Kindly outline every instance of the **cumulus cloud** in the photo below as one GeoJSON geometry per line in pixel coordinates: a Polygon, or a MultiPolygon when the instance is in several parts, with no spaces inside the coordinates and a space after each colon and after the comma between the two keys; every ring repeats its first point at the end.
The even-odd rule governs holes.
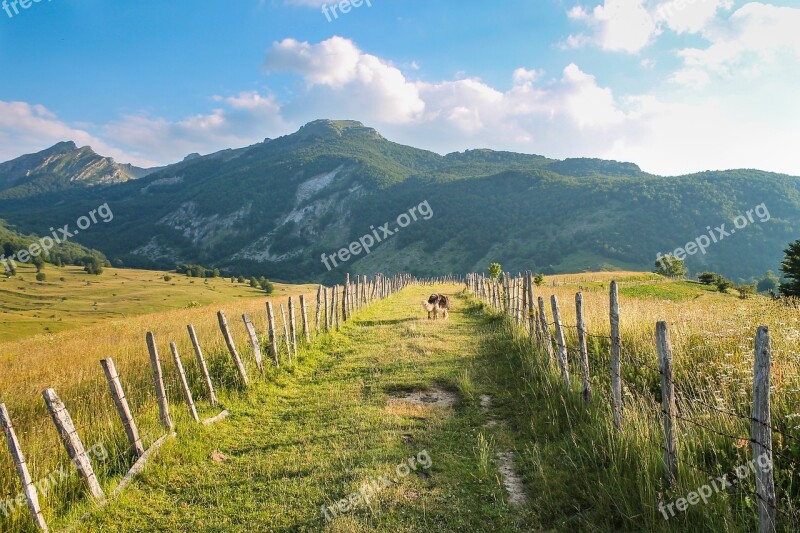
{"type": "MultiPolygon", "coordinates": [[[[776,92],[768,83],[746,91],[714,90],[715,74],[755,52],[767,56],[775,47],[760,42],[752,21],[765,21],[763,10],[747,15],[747,11],[733,18],[732,25],[739,33],[720,28],[718,43],[742,33],[748,46],[706,53],[702,50],[686,55],[685,84],[711,84],[710,90],[685,92],[681,87],[660,86],[657,93],[619,94],[576,63],[569,63],[558,72],[548,73],[531,65],[522,65],[508,73],[509,84],[502,89],[462,72],[453,79],[423,80],[415,68],[400,69],[387,60],[362,50],[352,41],[338,36],[316,43],[287,39],[273,44],[266,52],[264,70],[269,74],[278,72],[298,80],[295,90],[279,101],[275,96],[255,91],[216,97],[210,111],[174,120],[144,115],[130,115],[90,130],[70,127],[45,108],[22,103],[0,104],[0,142],[0,146],[23,147],[69,139],[94,146],[108,154],[142,154],[162,164],[174,161],[191,152],[208,152],[244,145],[291,132],[304,123],[319,118],[343,118],[361,120],[394,141],[444,153],[469,148],[488,148],[541,154],[552,157],[599,157],[633,161],[652,173],[673,174],[720,168],[746,167],[800,174],[800,168],[784,147],[800,143],[800,110],[772,104],[793,99],[792,94],[776,92]]],[[[791,32],[784,33],[780,51],[795,50],[791,32]]],[[[787,17],[782,12],[769,20],[787,17]]]]}
{"type": "Polygon", "coordinates": [[[570,35],[566,39],[561,45],[566,48],[577,48],[590,45],[595,45],[605,50],[630,53],[638,53],[652,43],[667,28],[679,34],[702,32],[715,18],[720,10],[730,9],[733,0],[605,0],[590,11],[581,5],[573,6],[567,13],[569,18],[586,26],[589,31],[570,35]]]}
{"type": "Polygon", "coordinates": [[[83,129],[73,127],[59,119],[57,115],[42,105],[31,104],[24,102],[16,102],[0,101],[0,161],[6,161],[17,157],[24,153],[32,153],[40,151],[62,141],[72,140],[80,146],[90,146],[101,155],[110,156],[121,162],[129,162],[142,166],[155,166],[154,160],[137,152],[125,151],[111,145],[83,129]]]}
{"type": "Polygon", "coordinates": [[[778,75],[784,76],[800,63],[800,34],[797,30],[800,25],[800,9],[753,2],[743,6],[732,14],[728,19],[706,29],[703,34],[710,44],[704,48],[687,48],[680,51],[679,55],[683,60],[685,66],[672,77],[674,82],[702,87],[711,81],[712,75],[724,78],[739,77],[757,77],[764,71],[777,67],[778,75]]]}
{"type": "Polygon", "coordinates": [[[173,162],[192,152],[208,153],[225,148],[245,146],[260,141],[265,137],[280,135],[288,127],[281,116],[281,109],[274,96],[261,94],[257,92],[243,92],[237,95],[226,97],[213,97],[218,106],[207,114],[198,114],[176,121],[170,121],[164,118],[141,115],[128,115],[117,121],[104,126],[103,131],[105,136],[122,145],[134,147],[163,162],[173,162]]]}

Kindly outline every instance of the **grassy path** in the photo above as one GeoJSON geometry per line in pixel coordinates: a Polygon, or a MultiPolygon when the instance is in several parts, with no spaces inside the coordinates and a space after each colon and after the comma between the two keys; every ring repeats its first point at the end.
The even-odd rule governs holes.
{"type": "MultiPolygon", "coordinates": [[[[498,332],[495,324],[460,296],[454,296],[454,310],[448,322],[424,320],[420,302],[431,289],[416,286],[360,312],[344,329],[301,352],[299,364],[267,381],[260,380],[248,393],[221,398],[232,414],[228,420],[211,427],[195,427],[178,412],[178,439],[170,441],[146,471],[120,498],[102,510],[96,510],[77,530],[150,531],[515,531],[533,529],[527,504],[510,506],[493,458],[498,443],[512,447],[505,422],[486,424],[493,416],[481,406],[480,395],[496,393],[487,380],[498,357],[486,348],[498,332]],[[420,389],[454,392],[458,399],[452,408],[397,400],[420,389]],[[384,476],[389,480],[388,486],[365,491],[371,501],[356,498],[354,508],[343,512],[335,503],[384,476]],[[331,507],[326,522],[322,507],[331,507]]],[[[450,294],[455,295],[458,287],[447,287],[450,294]]]]}

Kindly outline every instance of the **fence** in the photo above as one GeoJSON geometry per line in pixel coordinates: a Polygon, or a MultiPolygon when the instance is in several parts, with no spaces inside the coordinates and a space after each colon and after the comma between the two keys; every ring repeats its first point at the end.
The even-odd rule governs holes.
{"type": "MultiPolygon", "coordinates": [[[[180,386],[178,391],[170,387],[164,376],[163,359],[158,350],[158,343],[153,333],[147,332],[145,336],[153,378],[152,396],[146,396],[146,403],[157,408],[162,434],[143,439],[121,377],[111,357],[100,361],[111,398],[129,446],[119,450],[123,456],[135,461],[111,494],[106,495],[99,481],[91,456],[94,450],[87,449],[81,436],[94,420],[87,420],[77,425],[66,404],[51,387],[43,391],[43,398],[60,440],[86,489],[98,505],[103,505],[123,490],[168,437],[175,437],[172,410],[183,404],[194,423],[211,424],[225,418],[229,412],[224,409],[216,415],[204,420],[199,417],[193,391],[187,378],[186,367],[175,342],[169,343],[172,364],[180,386]],[[143,443],[152,442],[147,449],[143,443]]],[[[409,275],[386,276],[378,275],[371,279],[358,275],[352,282],[348,273],[343,285],[331,288],[320,286],[317,292],[314,323],[310,322],[305,295],[299,297],[299,312],[293,297],[288,298],[288,319],[284,306],[280,304],[283,335],[276,329],[276,318],[271,301],[266,304],[267,326],[265,347],[268,351],[270,361],[277,368],[298,358],[298,337],[310,344],[314,337],[340,327],[353,316],[354,312],[393,294],[415,280],[409,275]]],[[[187,326],[204,395],[212,407],[220,408],[217,393],[221,385],[246,389],[254,380],[238,348],[226,315],[221,310],[217,315],[219,327],[236,376],[236,382],[224,382],[218,378],[226,369],[217,368],[217,377],[204,355],[194,325],[187,326]]],[[[0,403],[0,422],[22,490],[17,497],[0,501],[5,514],[14,513],[14,508],[27,507],[33,525],[40,530],[48,531],[38,492],[42,489],[33,479],[18,436],[19,428],[15,427],[6,404],[0,403]]],[[[242,318],[256,369],[263,379],[265,372],[261,341],[250,317],[245,314],[242,318]]],[[[57,444],[43,450],[57,453],[57,444]]],[[[44,426],[35,431],[47,431],[44,426]]]]}
{"type": "Polygon", "coordinates": [[[626,349],[620,334],[620,307],[618,283],[611,281],[609,297],[609,335],[592,334],[587,330],[582,292],[575,295],[576,325],[563,324],[558,297],[552,294],[549,304],[552,320],[548,319],[544,296],[539,296],[534,304],[534,293],[544,288],[534,288],[532,273],[513,276],[505,272],[498,281],[479,274],[469,274],[465,281],[468,291],[494,309],[506,315],[513,328],[525,335],[547,360],[548,367],[556,366],[568,395],[574,390],[570,370],[580,368],[580,394],[585,404],[595,401],[591,377],[598,362],[607,368],[611,414],[614,427],[621,431],[625,424],[625,406],[623,402],[623,385],[627,392],[643,398],[656,409],[660,418],[662,443],[645,436],[653,445],[663,450],[664,483],[668,489],[675,486],[679,462],[704,475],[719,476],[685,455],[678,454],[678,427],[682,424],[694,425],[730,441],[732,446],[748,441],[753,459],[765,457],[769,467],[756,470],[755,489],[750,495],[755,499],[760,532],[773,532],[782,524],[788,530],[800,523],[796,508],[781,509],[778,501],[790,502],[790,497],[780,498],[776,495],[775,472],[778,466],[790,474],[797,471],[798,463],[791,458],[787,450],[798,447],[800,436],[793,435],[773,424],[770,403],[772,349],[769,329],[764,326],[759,327],[754,341],[754,361],[751,415],[745,414],[701,400],[698,395],[676,381],[669,325],[661,320],[656,325],[655,343],[658,356],[658,365],[643,360],[626,349]],[[748,422],[750,432],[748,440],[722,432],[692,415],[698,409],[748,422]],[[647,369],[660,377],[660,390],[655,391],[624,377],[626,364],[638,369],[647,369]],[[588,339],[598,340],[607,346],[608,359],[591,359],[587,344],[588,339]],[[574,346],[568,345],[566,330],[574,330],[574,346]],[[783,450],[776,445],[773,435],[778,435],[783,445],[783,450]]]}

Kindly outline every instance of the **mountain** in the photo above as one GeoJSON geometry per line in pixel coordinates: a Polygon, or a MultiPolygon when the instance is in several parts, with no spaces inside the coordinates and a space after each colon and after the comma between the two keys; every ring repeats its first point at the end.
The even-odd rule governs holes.
{"type": "Polygon", "coordinates": [[[72,141],[58,143],[50,148],[34,154],[24,155],[16,159],[0,164],[0,198],[19,198],[76,187],[81,187],[119,183],[143,177],[158,169],[144,169],[129,165],[116,163],[112,158],[100,156],[88,146],[80,148],[72,141]]]}
{"type": "Polygon", "coordinates": [[[81,232],[79,241],[131,266],[169,268],[184,262],[213,266],[232,274],[256,274],[289,281],[339,279],[345,271],[365,273],[407,271],[421,275],[486,269],[490,261],[500,261],[508,271],[534,270],[550,273],[609,268],[652,269],[658,253],[667,253],[710,234],[717,240],[686,260],[691,271],[713,270],[734,278],[747,279],[777,268],[786,244],[800,237],[800,178],[754,170],[736,170],[669,177],[648,174],[632,163],[587,159],[556,160],[537,155],[481,150],[443,155],[391,142],[375,130],[355,121],[321,120],[304,125],[298,132],[251,146],[192,157],[143,177],[102,187],[67,188],[0,200],[0,213],[27,231],[46,232],[48,227],[66,224],[107,202],[115,219],[81,232]],[[384,223],[393,234],[367,253],[360,253],[329,272],[321,258],[377,232],[384,223]],[[720,240],[713,229],[724,223],[729,231],[736,216],[750,213],[745,226],[720,240]],[[417,220],[400,229],[396,218],[416,206],[417,220]],[[431,207],[431,219],[419,216],[421,204],[431,207]]]}

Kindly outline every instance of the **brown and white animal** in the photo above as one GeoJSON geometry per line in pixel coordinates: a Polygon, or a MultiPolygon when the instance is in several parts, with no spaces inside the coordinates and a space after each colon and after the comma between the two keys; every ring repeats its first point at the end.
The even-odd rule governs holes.
{"type": "Polygon", "coordinates": [[[433,313],[433,320],[438,319],[440,313],[442,314],[444,319],[447,320],[449,316],[449,300],[446,295],[438,294],[432,294],[427,301],[422,304],[428,312],[428,318],[430,319],[433,313]]]}

